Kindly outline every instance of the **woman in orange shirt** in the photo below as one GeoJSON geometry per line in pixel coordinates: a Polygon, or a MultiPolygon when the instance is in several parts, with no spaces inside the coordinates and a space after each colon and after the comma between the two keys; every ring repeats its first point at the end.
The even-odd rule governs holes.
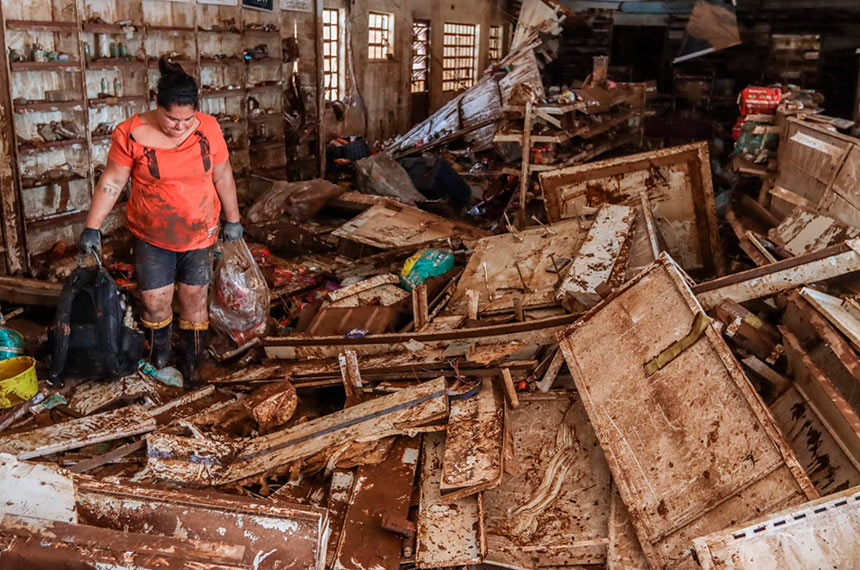
{"type": "Polygon", "coordinates": [[[157,106],[155,110],[135,115],[115,127],[106,167],[96,186],[85,227],[78,241],[79,249],[86,253],[101,251],[100,227],[120,196],[129,178],[133,181],[127,207],[128,226],[134,237],[135,268],[143,303],[141,321],[148,334],[151,362],[158,368],[166,366],[171,357],[171,332],[174,280],[178,282],[180,312],[179,331],[183,351],[182,370],[188,387],[199,383],[199,362],[203,352],[208,328],[208,288],[212,274],[210,251],[218,235],[220,212],[225,213],[224,238],[229,242],[242,237],[235,183],[229,161],[227,146],[217,119],[198,111],[199,95],[196,82],[177,65],[162,59],[159,63],[161,77],[157,86],[157,106]]]}

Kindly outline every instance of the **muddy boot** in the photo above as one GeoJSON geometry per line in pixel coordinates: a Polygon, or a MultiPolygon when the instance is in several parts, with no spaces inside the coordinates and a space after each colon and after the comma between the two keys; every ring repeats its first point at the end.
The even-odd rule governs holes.
{"type": "Polygon", "coordinates": [[[179,331],[182,347],[180,369],[183,375],[185,389],[194,389],[200,385],[199,367],[202,361],[205,348],[209,322],[193,322],[180,320],[179,331]]]}
{"type": "Polygon", "coordinates": [[[159,323],[151,323],[141,319],[149,346],[149,350],[148,361],[157,369],[164,368],[169,362],[172,350],[172,317],[159,323]]]}

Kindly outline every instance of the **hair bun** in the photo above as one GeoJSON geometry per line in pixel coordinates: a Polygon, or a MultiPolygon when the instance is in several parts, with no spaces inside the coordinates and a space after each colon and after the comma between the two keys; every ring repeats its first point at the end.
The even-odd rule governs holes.
{"type": "Polygon", "coordinates": [[[168,61],[168,59],[162,56],[159,60],[158,68],[161,76],[178,75],[187,75],[183,69],[179,64],[172,62],[168,61]]]}

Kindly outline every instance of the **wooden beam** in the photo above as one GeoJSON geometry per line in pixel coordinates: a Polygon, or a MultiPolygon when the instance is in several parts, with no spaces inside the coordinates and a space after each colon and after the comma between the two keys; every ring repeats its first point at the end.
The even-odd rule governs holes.
{"type": "Polygon", "coordinates": [[[508,400],[508,402],[511,408],[517,408],[519,405],[519,400],[517,394],[509,368],[501,368],[503,384],[508,400]]]}
{"type": "Polygon", "coordinates": [[[769,296],[805,284],[819,282],[860,270],[860,254],[855,250],[860,249],[860,240],[854,239],[832,247],[716,279],[694,286],[693,291],[705,310],[710,310],[725,300],[731,300],[739,303],[750,300],[769,296]]]}
{"type": "Polygon", "coordinates": [[[533,102],[530,100],[526,102],[524,118],[524,125],[521,144],[522,154],[520,176],[520,189],[519,212],[517,223],[518,229],[524,229],[526,222],[526,210],[528,202],[528,194],[531,177],[530,175],[531,145],[532,116],[533,112],[533,102]]]}
{"type": "Polygon", "coordinates": [[[412,289],[412,300],[413,314],[414,330],[421,330],[429,321],[428,302],[427,289],[426,285],[422,283],[412,289]]]}
{"type": "Polygon", "coordinates": [[[557,349],[556,350],[544,375],[536,387],[542,392],[548,392],[551,388],[564,363],[564,357],[562,351],[557,349]]]}
{"type": "Polygon", "coordinates": [[[357,358],[355,351],[349,350],[341,354],[338,358],[341,374],[346,395],[346,407],[354,405],[363,401],[364,397],[362,390],[363,386],[357,358]]]}

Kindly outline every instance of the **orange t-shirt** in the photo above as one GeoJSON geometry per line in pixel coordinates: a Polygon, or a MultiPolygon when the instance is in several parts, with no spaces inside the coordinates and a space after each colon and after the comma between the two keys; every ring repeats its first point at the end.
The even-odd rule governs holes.
{"type": "Polygon", "coordinates": [[[196,112],[199,124],[191,135],[176,149],[149,148],[135,141],[130,135],[133,130],[143,124],[138,114],[119,124],[114,130],[108,158],[121,165],[132,168],[131,195],[127,205],[128,228],[136,237],[161,248],[178,252],[210,247],[216,241],[221,206],[213,180],[213,166],[228,160],[228,150],[219,124],[213,116],[196,112]]]}

